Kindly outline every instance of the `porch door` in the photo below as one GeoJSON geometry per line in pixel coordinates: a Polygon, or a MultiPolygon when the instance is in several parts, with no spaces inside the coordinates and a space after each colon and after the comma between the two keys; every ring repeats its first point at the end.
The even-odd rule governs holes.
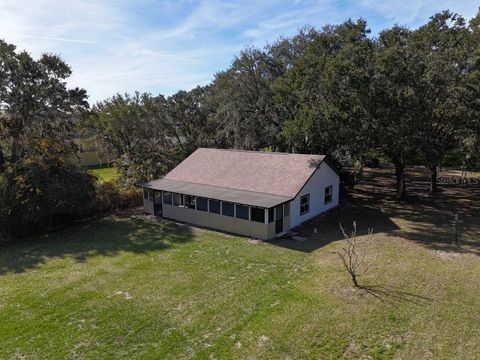
{"type": "Polygon", "coordinates": [[[275,228],[275,233],[278,234],[282,232],[283,232],[283,205],[280,205],[275,208],[275,217],[276,221],[275,228]]]}
{"type": "Polygon", "coordinates": [[[157,216],[161,216],[162,214],[162,192],[160,191],[154,191],[154,215],[157,216]]]}

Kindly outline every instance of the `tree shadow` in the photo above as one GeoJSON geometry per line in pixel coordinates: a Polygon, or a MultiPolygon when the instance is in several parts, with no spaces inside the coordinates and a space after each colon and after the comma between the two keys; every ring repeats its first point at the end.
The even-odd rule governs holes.
{"type": "Polygon", "coordinates": [[[374,297],[382,302],[389,303],[401,302],[410,303],[417,305],[423,305],[432,302],[432,299],[428,297],[415,294],[404,290],[398,287],[391,286],[375,285],[365,285],[358,287],[362,290],[366,292],[365,293],[374,297]]]}
{"type": "Polygon", "coordinates": [[[343,239],[343,235],[339,227],[340,223],[349,228],[355,220],[358,225],[357,236],[368,235],[369,227],[373,225],[372,234],[395,231],[400,228],[382,211],[369,206],[355,205],[347,203],[342,206],[328,213],[323,214],[308,221],[295,229],[299,236],[305,238],[305,240],[297,240],[292,237],[269,240],[270,244],[298,251],[309,253],[318,249],[332,242],[343,239]]]}
{"type": "Polygon", "coordinates": [[[404,217],[411,222],[407,228],[398,231],[394,233],[386,233],[387,236],[398,237],[416,242],[433,251],[440,251],[463,254],[468,254],[480,256],[480,233],[477,225],[474,224],[474,220],[469,219],[463,220],[459,227],[458,243],[455,243],[455,239],[453,227],[453,222],[450,217],[445,218],[441,216],[432,215],[436,220],[426,219],[422,216],[411,216],[404,217]]]}
{"type": "Polygon", "coordinates": [[[480,186],[465,186],[459,185],[439,186],[439,192],[434,195],[429,194],[429,177],[424,168],[416,167],[408,170],[407,199],[401,202],[396,201],[395,197],[393,169],[388,167],[377,169],[366,169],[363,181],[354,190],[351,195],[352,202],[364,206],[371,206],[382,210],[387,216],[404,221],[402,228],[392,232],[386,232],[387,236],[402,238],[416,242],[429,249],[468,254],[480,255],[480,186]],[[454,243],[454,214],[459,214],[459,244],[454,243]]]}
{"type": "Polygon", "coordinates": [[[167,221],[149,219],[144,215],[127,218],[111,217],[78,225],[53,233],[25,240],[21,240],[0,244],[0,275],[12,272],[19,273],[35,268],[52,259],[72,258],[78,262],[84,262],[93,257],[100,256],[114,256],[120,252],[131,252],[141,254],[152,251],[169,249],[193,239],[192,228],[167,221]]]}
{"type": "Polygon", "coordinates": [[[408,170],[407,197],[405,201],[400,202],[396,200],[394,169],[389,166],[364,170],[362,179],[347,196],[343,204],[332,212],[318,216],[295,229],[305,240],[301,241],[291,238],[270,240],[271,244],[303,252],[311,252],[324,246],[331,242],[343,239],[338,223],[349,226],[356,220],[359,230],[358,235],[364,235],[371,227],[374,233],[384,233],[386,237],[399,237],[416,242],[430,249],[469,254],[480,255],[480,186],[439,186],[439,193],[433,196],[429,194],[429,175],[423,168],[417,167],[408,170]],[[454,244],[453,227],[454,214],[459,214],[459,245],[454,244]],[[396,222],[402,221],[401,228],[396,222]]]}

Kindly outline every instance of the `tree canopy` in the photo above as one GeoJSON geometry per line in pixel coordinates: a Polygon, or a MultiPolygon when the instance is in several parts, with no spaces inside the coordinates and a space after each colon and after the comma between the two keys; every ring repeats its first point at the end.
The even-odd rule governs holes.
{"type": "Polygon", "coordinates": [[[262,48],[247,47],[236,56],[228,68],[216,74],[210,84],[167,96],[144,93],[117,94],[88,108],[86,90],[67,87],[66,82],[72,73],[70,68],[58,55],[46,54],[37,59],[0,40],[0,222],[19,229],[26,224],[55,223],[66,217],[74,217],[86,209],[95,190],[90,177],[68,160],[77,155],[78,148],[69,136],[80,128],[106,151],[114,154],[124,183],[130,185],[162,176],[198,147],[210,147],[326,154],[344,172],[360,169],[374,157],[394,164],[397,196],[401,200],[407,192],[408,167],[423,164],[431,173],[430,192],[436,192],[437,168],[446,163],[468,168],[479,168],[480,162],[480,13],[468,22],[460,15],[445,11],[431,17],[427,23],[414,30],[395,25],[373,36],[364,18],[318,28],[303,28],[293,37],[283,37],[262,48]]]}
{"type": "Polygon", "coordinates": [[[71,68],[57,55],[45,54],[35,61],[26,51],[17,52],[15,47],[0,40],[0,218],[0,224],[12,233],[21,235],[36,228],[52,226],[83,211],[82,206],[87,205],[93,193],[92,181],[88,175],[77,171],[69,159],[76,154],[77,149],[74,143],[68,138],[74,126],[74,119],[79,117],[79,113],[87,108],[86,91],[82,89],[67,89],[66,80],[71,74],[71,68]]]}
{"type": "MultiPolygon", "coordinates": [[[[444,11],[431,17],[429,22],[415,30],[397,26],[383,30],[378,36],[372,36],[365,20],[348,20],[341,24],[325,26],[321,29],[305,28],[292,38],[281,38],[264,48],[248,47],[233,59],[230,67],[218,73],[210,85],[179,92],[161,101],[164,115],[154,117],[141,134],[136,133],[148,122],[145,114],[135,118],[123,116],[122,121],[130,122],[136,129],[127,132],[135,138],[149,139],[153,152],[142,152],[138,159],[155,171],[144,171],[137,179],[164,173],[177,161],[201,146],[208,146],[254,150],[268,150],[326,154],[341,169],[360,168],[373,157],[380,157],[394,164],[399,199],[406,194],[406,173],[409,166],[423,165],[432,172],[430,192],[436,192],[437,167],[453,159],[458,166],[478,166],[479,128],[479,15],[467,22],[459,15],[444,11]],[[151,140],[159,135],[164,139],[158,143],[151,140]],[[166,154],[162,162],[157,159],[160,153],[166,154]],[[167,166],[154,167],[151,162],[167,166]]],[[[117,95],[107,101],[112,109],[105,118],[105,102],[93,108],[99,120],[96,134],[107,141],[110,131],[117,131],[115,116],[122,107],[117,95]],[[111,119],[111,125],[101,126],[103,119],[111,119]]],[[[122,152],[130,151],[128,146],[121,145],[122,152]]]]}

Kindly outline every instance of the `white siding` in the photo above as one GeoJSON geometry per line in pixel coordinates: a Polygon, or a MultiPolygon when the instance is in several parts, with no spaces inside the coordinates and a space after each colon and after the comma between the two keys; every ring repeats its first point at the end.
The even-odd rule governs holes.
{"type": "Polygon", "coordinates": [[[329,165],[323,162],[307,182],[303,188],[295,198],[290,202],[290,227],[292,228],[313,217],[329,209],[338,205],[339,197],[339,176],[333,171],[329,165]],[[310,211],[300,216],[300,197],[306,194],[310,194],[310,211]],[[324,205],[324,197],[325,187],[329,186],[333,185],[332,201],[328,204],[324,205]]]}

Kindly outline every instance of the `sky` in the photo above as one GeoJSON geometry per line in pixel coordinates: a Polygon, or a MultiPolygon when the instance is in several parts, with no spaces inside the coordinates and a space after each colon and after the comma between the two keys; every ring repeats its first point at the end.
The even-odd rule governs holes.
{"type": "Polygon", "coordinates": [[[267,0],[224,1],[208,0],[162,0],[105,0],[101,1],[81,0],[0,0],[0,38],[37,57],[45,52],[58,54],[73,68],[73,74],[68,81],[70,87],[78,86],[87,89],[91,103],[107,98],[117,93],[137,91],[168,95],[209,83],[217,72],[226,69],[237,54],[247,46],[263,46],[276,40],[281,36],[292,36],[303,26],[314,26],[319,28],[327,24],[338,24],[349,18],[356,19],[362,17],[366,19],[374,35],[383,29],[398,24],[415,28],[425,23],[431,15],[445,9],[458,13],[469,19],[477,13],[480,1],[458,0],[286,0],[279,1],[267,0]]]}

